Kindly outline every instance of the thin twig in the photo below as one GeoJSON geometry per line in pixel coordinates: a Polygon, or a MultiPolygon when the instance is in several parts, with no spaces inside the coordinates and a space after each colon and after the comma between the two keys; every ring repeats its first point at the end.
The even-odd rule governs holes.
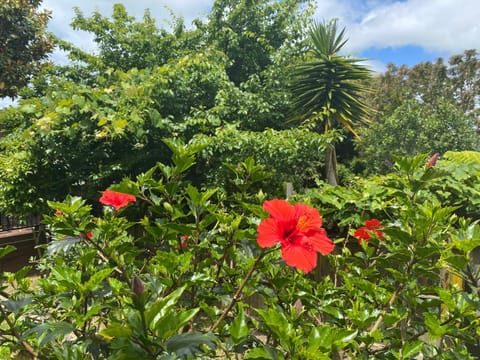
{"type": "Polygon", "coordinates": [[[34,359],[38,359],[38,355],[34,350],[31,345],[27,343],[17,331],[14,324],[13,324],[4,310],[2,306],[0,306],[0,311],[11,331],[13,336],[19,340],[20,340],[25,349],[33,358],[34,359]]]}
{"type": "Polygon", "coordinates": [[[224,319],[228,313],[239,299],[242,292],[248,281],[251,277],[256,267],[259,263],[265,254],[263,250],[262,251],[257,258],[252,266],[249,270],[239,287],[238,287],[229,304],[224,310],[218,320],[211,326],[210,331],[213,332],[220,324],[224,319]]]}

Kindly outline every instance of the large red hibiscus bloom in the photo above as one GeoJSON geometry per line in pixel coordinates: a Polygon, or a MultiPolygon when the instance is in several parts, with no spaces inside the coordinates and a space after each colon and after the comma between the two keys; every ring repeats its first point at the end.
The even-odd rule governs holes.
{"type": "Polygon", "coordinates": [[[128,203],[136,201],[136,197],[132,195],[127,194],[110,190],[105,190],[98,201],[104,205],[108,205],[113,206],[115,210],[119,210],[119,209],[128,205],[128,203]]]}
{"type": "Polygon", "coordinates": [[[265,248],[274,246],[277,242],[281,244],[282,256],[285,261],[288,265],[302,270],[308,272],[314,269],[317,263],[317,252],[326,255],[333,251],[334,245],[331,240],[327,237],[326,231],[322,228],[322,219],[317,209],[308,206],[304,204],[297,204],[293,205],[285,200],[276,199],[264,202],[263,207],[270,215],[270,217],[262,221],[258,228],[258,234],[257,241],[260,247],[265,248]]]}

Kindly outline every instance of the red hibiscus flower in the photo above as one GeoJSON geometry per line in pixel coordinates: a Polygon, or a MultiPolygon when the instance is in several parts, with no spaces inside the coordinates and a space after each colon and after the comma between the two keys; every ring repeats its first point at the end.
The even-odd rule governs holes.
{"type": "Polygon", "coordinates": [[[113,206],[115,210],[119,210],[119,209],[128,205],[128,203],[136,201],[136,197],[132,195],[127,194],[110,190],[105,190],[107,191],[104,191],[100,199],[98,200],[104,205],[108,205],[113,206]]]}
{"type": "Polygon", "coordinates": [[[270,217],[262,221],[258,228],[258,234],[257,241],[260,247],[265,248],[274,246],[277,242],[281,244],[282,256],[285,261],[288,265],[302,270],[308,272],[314,269],[317,263],[317,252],[326,255],[333,251],[334,245],[331,240],[327,237],[326,231],[322,228],[322,219],[317,209],[308,206],[304,204],[298,204],[292,205],[285,200],[274,199],[274,200],[264,202],[263,207],[270,215],[270,217]]]}
{"type": "Polygon", "coordinates": [[[380,221],[376,219],[365,220],[365,226],[361,227],[354,232],[353,236],[357,238],[359,244],[360,244],[364,241],[368,241],[372,236],[373,235],[377,237],[380,241],[383,237],[383,233],[378,230],[383,228],[380,221]]]}

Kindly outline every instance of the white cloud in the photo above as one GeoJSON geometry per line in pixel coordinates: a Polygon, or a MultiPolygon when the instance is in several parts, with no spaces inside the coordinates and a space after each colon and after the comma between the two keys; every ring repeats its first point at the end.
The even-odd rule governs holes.
{"type": "Polygon", "coordinates": [[[409,0],[402,2],[388,2],[382,5],[375,6],[364,13],[360,21],[352,22],[351,18],[345,17],[345,25],[347,29],[349,39],[349,50],[354,51],[360,51],[372,47],[384,48],[389,47],[398,47],[408,45],[417,45],[428,51],[434,51],[455,54],[461,53],[466,49],[480,49],[480,27],[478,23],[478,16],[480,12],[480,0],[409,0]]]}
{"type": "MultiPolygon", "coordinates": [[[[346,27],[348,42],[348,50],[355,53],[373,47],[383,48],[410,45],[417,45],[429,51],[437,51],[445,53],[459,53],[468,48],[480,48],[480,26],[478,22],[480,11],[480,0],[429,0],[318,0],[315,18],[328,20],[337,17],[341,25],[346,27]]],[[[90,16],[96,9],[106,16],[111,15],[115,1],[107,0],[94,0],[90,1],[78,0],[44,0],[43,6],[53,11],[49,27],[52,32],[84,49],[92,49],[92,36],[87,33],[73,31],[69,25],[74,16],[73,7],[79,7],[86,16],[90,16]]],[[[196,17],[204,17],[211,8],[214,0],[118,0],[125,5],[127,12],[139,20],[143,17],[144,10],[148,8],[159,26],[169,26],[165,23],[170,19],[169,9],[175,14],[183,16],[187,25],[196,17]]]]}

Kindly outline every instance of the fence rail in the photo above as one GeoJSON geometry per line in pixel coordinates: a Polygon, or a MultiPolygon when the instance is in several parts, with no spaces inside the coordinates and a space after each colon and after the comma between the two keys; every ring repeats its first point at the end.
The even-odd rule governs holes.
{"type": "Polygon", "coordinates": [[[41,215],[30,215],[24,218],[15,217],[7,216],[0,212],[0,232],[20,229],[29,228],[35,228],[39,226],[41,221],[41,215]]]}

